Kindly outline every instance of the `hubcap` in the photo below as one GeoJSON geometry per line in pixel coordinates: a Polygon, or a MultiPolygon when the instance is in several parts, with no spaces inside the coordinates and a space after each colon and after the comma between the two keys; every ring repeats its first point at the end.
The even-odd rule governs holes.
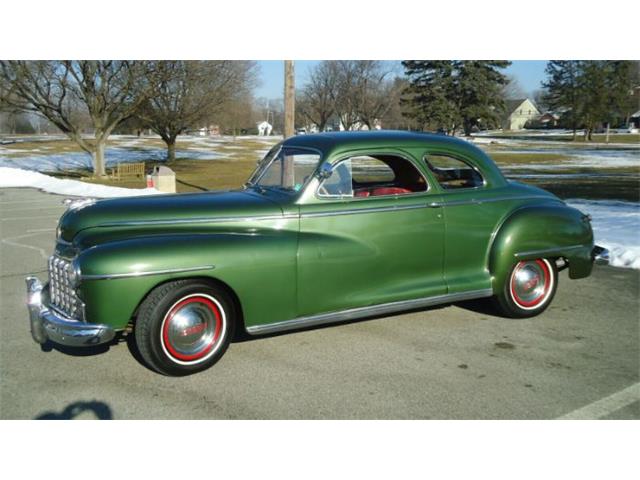
{"type": "Polygon", "coordinates": [[[517,264],[512,273],[510,285],[511,296],[516,304],[523,308],[534,308],[540,305],[547,297],[550,290],[552,280],[550,268],[547,261],[542,259],[531,261],[524,261],[517,264]]]}
{"type": "Polygon", "coordinates": [[[161,338],[163,347],[166,353],[179,363],[196,363],[209,357],[215,350],[222,336],[223,324],[223,317],[220,306],[213,298],[206,295],[197,294],[183,298],[170,309],[163,321],[161,338]]]}

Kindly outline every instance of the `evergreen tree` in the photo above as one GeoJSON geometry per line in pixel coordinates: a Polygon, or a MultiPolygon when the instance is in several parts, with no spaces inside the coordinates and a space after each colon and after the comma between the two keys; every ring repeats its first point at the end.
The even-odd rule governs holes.
{"type": "Polygon", "coordinates": [[[465,134],[469,135],[474,127],[480,125],[487,128],[495,126],[499,123],[499,118],[505,106],[501,94],[502,88],[508,81],[506,76],[499,71],[511,63],[504,61],[425,61],[409,60],[402,62],[409,80],[409,86],[405,91],[403,105],[407,108],[405,115],[416,120],[421,128],[442,129],[452,134],[459,128],[463,128],[465,134]]]}
{"type": "Polygon", "coordinates": [[[403,115],[415,121],[420,130],[429,129],[435,130],[440,129],[454,133],[460,122],[456,104],[452,101],[453,93],[453,66],[451,61],[428,61],[410,60],[401,62],[409,79],[409,84],[404,93],[400,104],[405,108],[403,115]]]}
{"type": "Polygon", "coordinates": [[[454,78],[456,96],[458,100],[459,115],[462,119],[465,135],[470,135],[472,128],[480,125],[486,128],[492,128],[498,126],[505,106],[502,94],[502,87],[508,83],[508,79],[500,70],[510,65],[510,61],[455,61],[453,69],[458,73],[454,78]]]}
{"type": "Polygon", "coordinates": [[[565,117],[573,131],[573,137],[575,141],[579,118],[579,113],[581,102],[581,94],[579,90],[579,61],[554,60],[547,63],[546,72],[548,76],[547,82],[543,82],[543,86],[546,90],[546,94],[544,98],[550,109],[558,111],[563,111],[563,116],[565,117]]]}
{"type": "Polygon", "coordinates": [[[585,138],[591,141],[594,130],[601,125],[606,125],[608,130],[611,123],[628,117],[633,106],[632,99],[632,89],[638,82],[637,67],[633,62],[625,61],[549,61],[546,70],[548,78],[543,84],[547,91],[546,99],[552,109],[565,110],[565,116],[574,132],[574,140],[578,126],[583,126],[585,130],[585,138]]]}

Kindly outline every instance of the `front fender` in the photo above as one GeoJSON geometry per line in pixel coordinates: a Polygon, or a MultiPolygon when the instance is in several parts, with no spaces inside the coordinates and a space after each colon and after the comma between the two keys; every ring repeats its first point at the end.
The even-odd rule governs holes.
{"type": "Polygon", "coordinates": [[[593,233],[587,216],[576,209],[555,202],[540,205],[526,206],[515,211],[502,223],[492,243],[489,259],[489,268],[492,275],[494,292],[501,288],[511,267],[518,261],[539,258],[566,258],[569,263],[569,278],[582,278],[588,276],[591,272],[593,262],[591,256],[593,245],[593,233]]]}
{"type": "Polygon", "coordinates": [[[106,324],[116,329],[123,329],[131,319],[137,307],[151,289],[162,283],[183,278],[208,278],[222,282],[234,291],[240,300],[245,317],[245,323],[260,323],[274,318],[293,318],[295,311],[295,259],[296,237],[293,231],[254,233],[225,233],[170,235],[157,235],[103,243],[83,251],[77,256],[82,278],[78,292],[86,307],[86,318],[91,322],[106,324]]]}

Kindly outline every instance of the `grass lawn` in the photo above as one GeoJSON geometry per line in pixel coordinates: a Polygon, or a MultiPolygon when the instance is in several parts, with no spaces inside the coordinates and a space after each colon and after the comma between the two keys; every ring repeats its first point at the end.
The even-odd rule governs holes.
{"type": "MultiPolygon", "coordinates": [[[[157,165],[166,165],[176,173],[176,190],[180,193],[201,191],[215,189],[237,188],[242,186],[248,179],[257,164],[254,156],[249,158],[236,158],[229,160],[206,161],[183,159],[174,162],[164,163],[146,163],[147,169],[157,165]]],[[[97,178],[83,178],[83,181],[107,185],[134,188],[142,188],[146,186],[146,179],[130,179],[119,181],[107,178],[103,179],[97,178]]]]}
{"type": "MultiPolygon", "coordinates": [[[[142,155],[146,171],[150,173],[155,165],[166,165],[176,173],[176,187],[178,192],[194,192],[212,189],[238,188],[247,181],[257,162],[270,147],[277,142],[278,138],[264,139],[240,137],[235,139],[230,137],[179,137],[175,147],[181,158],[172,162],[160,161],[166,146],[162,140],[156,137],[117,136],[109,139],[107,148],[125,149],[131,152],[135,151],[142,155]],[[198,159],[195,153],[211,152],[220,156],[212,160],[198,159]],[[150,153],[144,161],[146,151],[150,153]],[[194,152],[193,158],[189,153],[194,152]]],[[[82,152],[78,145],[69,140],[57,138],[48,140],[19,141],[1,146],[9,150],[8,156],[18,165],[20,160],[34,157],[82,152]]],[[[142,188],[146,186],[146,178],[132,178],[119,181],[109,178],[93,178],[90,169],[77,169],[57,172],[47,174],[61,178],[72,178],[92,183],[131,188],[142,188]]],[[[110,164],[107,168],[108,172],[114,166],[110,164]]]]}
{"type": "MultiPolygon", "coordinates": [[[[576,147],[591,149],[581,138],[576,142],[566,142],[551,146],[538,142],[549,140],[549,136],[538,136],[528,135],[525,142],[512,145],[477,145],[490,155],[508,176],[549,190],[564,198],[616,198],[634,201],[640,200],[640,163],[622,168],[606,166],[606,160],[600,166],[582,166],[576,156],[576,147]],[[563,169],[556,168],[564,162],[563,169]],[[529,151],[540,147],[539,151],[529,151]]],[[[278,139],[262,139],[255,137],[178,137],[177,150],[182,157],[172,162],[162,162],[165,145],[159,138],[124,136],[110,138],[108,147],[137,152],[145,162],[147,173],[157,165],[166,165],[176,173],[176,188],[179,193],[194,192],[215,189],[229,189],[241,187],[248,179],[257,162],[278,139]],[[213,152],[218,156],[208,160],[197,157],[202,152],[213,152]]],[[[68,140],[59,138],[34,141],[20,141],[0,147],[0,159],[3,147],[7,149],[6,157],[15,158],[17,167],[21,159],[81,151],[76,144],[68,140]]],[[[49,174],[57,177],[79,179],[92,183],[132,188],[142,188],[146,186],[146,178],[136,178],[119,181],[109,178],[92,178],[92,171],[86,170],[68,170],[49,174]]],[[[639,140],[640,135],[615,134],[611,136],[613,142],[639,140]]],[[[609,147],[598,144],[597,151],[629,151],[632,147],[613,146],[609,147]]],[[[571,137],[557,137],[566,141],[571,137]]]]}
{"type": "MultiPolygon", "coordinates": [[[[518,140],[528,140],[537,141],[535,140],[552,141],[573,142],[572,134],[560,134],[556,135],[552,134],[546,135],[532,133],[502,132],[496,132],[482,137],[489,138],[495,137],[518,140]]],[[[627,134],[611,133],[609,137],[609,143],[615,143],[636,144],[640,145],[640,134],[627,134]]],[[[577,134],[575,143],[591,144],[592,143],[604,143],[606,140],[606,134],[594,134],[591,142],[585,140],[584,135],[577,134]]]]}
{"type": "Polygon", "coordinates": [[[552,163],[556,164],[568,159],[571,157],[553,153],[519,153],[511,151],[508,152],[492,151],[488,149],[487,154],[499,165],[511,165],[516,164],[525,166],[528,163],[552,163]]]}

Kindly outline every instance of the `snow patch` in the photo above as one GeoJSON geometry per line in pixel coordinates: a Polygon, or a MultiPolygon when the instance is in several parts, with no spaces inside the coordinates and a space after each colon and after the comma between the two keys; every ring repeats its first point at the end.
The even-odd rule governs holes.
{"type": "Polygon", "coordinates": [[[31,187],[51,193],[63,195],[104,198],[134,196],[158,194],[162,193],[153,188],[135,189],[92,184],[74,180],[54,178],[37,172],[13,168],[4,167],[0,167],[0,188],[31,187]]]}
{"type": "MultiPolygon", "coordinates": [[[[0,154],[0,167],[8,167],[45,172],[54,172],[83,169],[92,169],[92,160],[89,154],[82,152],[72,152],[61,154],[39,154],[15,156],[6,156],[12,154],[26,152],[22,150],[1,149],[0,154]]],[[[161,162],[166,161],[166,149],[160,148],[146,148],[130,149],[118,147],[106,148],[105,155],[105,164],[107,168],[113,168],[119,163],[146,162],[152,161],[161,162]]],[[[204,151],[200,149],[191,150],[192,146],[187,150],[177,150],[176,159],[188,158],[194,160],[216,160],[227,156],[214,151],[204,151]]]]}
{"type": "Polygon", "coordinates": [[[601,200],[589,200],[575,199],[566,201],[568,205],[592,216],[592,225],[596,244],[609,249],[610,253],[610,262],[612,266],[640,269],[640,203],[619,201],[601,200]]]}

